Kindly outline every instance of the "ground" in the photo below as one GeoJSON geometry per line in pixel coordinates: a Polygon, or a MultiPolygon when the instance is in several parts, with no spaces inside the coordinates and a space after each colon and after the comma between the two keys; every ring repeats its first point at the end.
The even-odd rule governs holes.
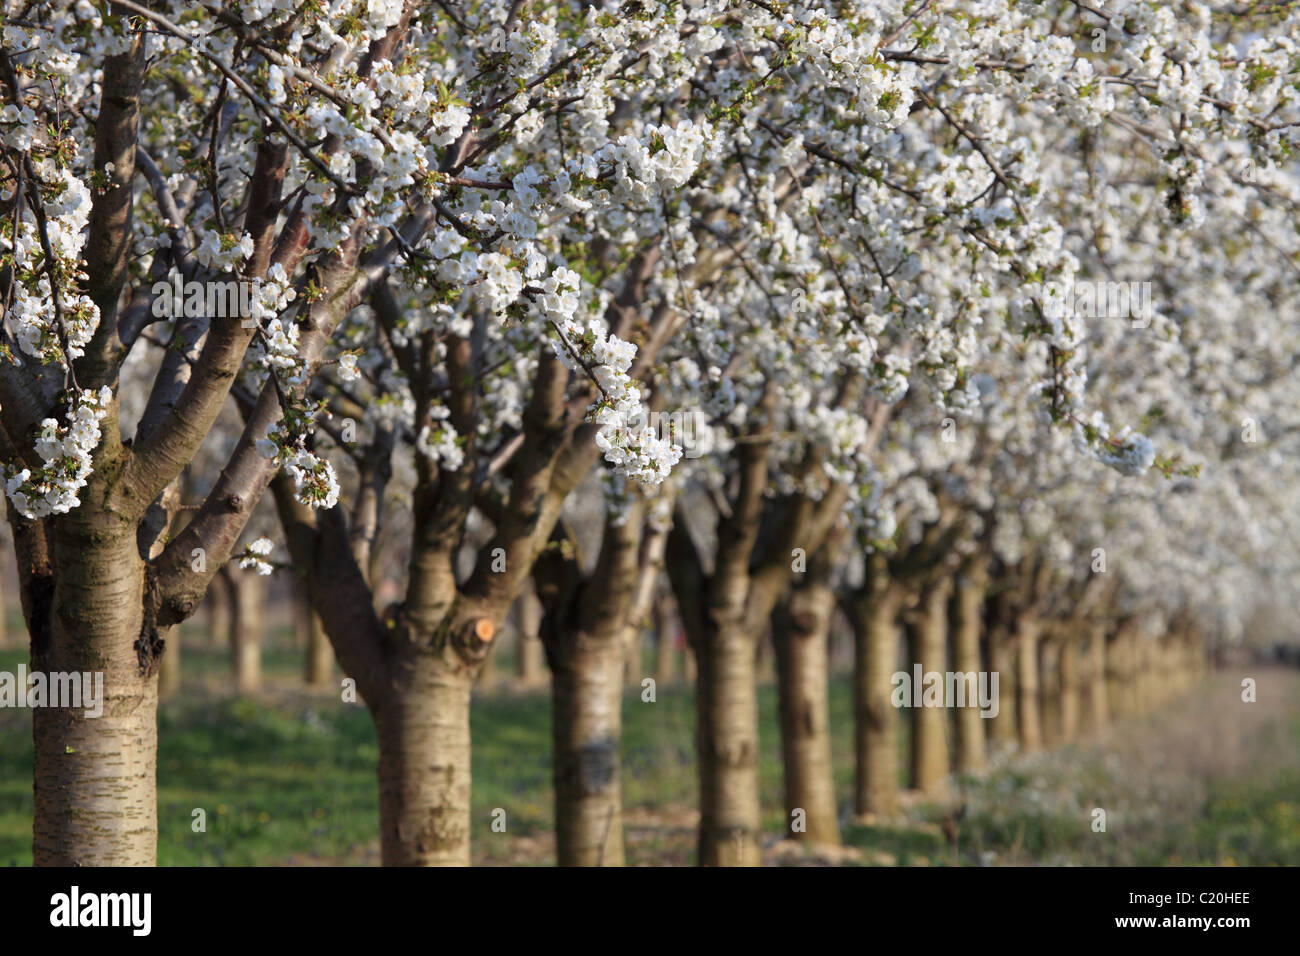
{"type": "MultiPolygon", "coordinates": [[[[772,864],[929,865],[1081,864],[1300,865],[1300,671],[1250,672],[1259,682],[1259,703],[1240,702],[1240,674],[1219,673],[1200,690],[1145,717],[1119,723],[1100,737],[1032,758],[1001,763],[980,779],[959,780],[952,801],[926,804],[908,798],[902,820],[872,826],[850,820],[852,720],[848,679],[837,677],[832,686],[832,728],[845,850],[813,853],[780,838],[784,828],[775,693],[769,685],[761,689],[761,778],[767,861],[772,864]],[[1106,810],[1106,832],[1092,830],[1095,808],[1106,810]],[[945,823],[964,802],[960,820],[945,823]]],[[[342,703],[337,692],[308,692],[295,685],[301,654],[284,647],[267,654],[268,691],[255,699],[236,699],[226,687],[223,651],[187,646],[185,693],[160,708],[159,861],[161,865],[375,865],[378,861],[375,734],[364,706],[342,703]],[[206,832],[192,832],[195,808],[206,813],[206,832]]],[[[473,706],[473,844],[476,864],[554,864],[549,746],[549,695],[496,690],[480,694],[473,706]],[[506,810],[506,832],[492,832],[494,809],[506,810]]],[[[691,864],[696,826],[692,693],[678,686],[659,689],[657,702],[642,703],[639,691],[629,691],[624,703],[624,795],[628,863],[635,865],[691,864]]],[[[31,863],[31,744],[29,711],[0,709],[0,866],[31,863]]],[[[14,671],[25,651],[0,651],[0,670],[14,671]]]]}

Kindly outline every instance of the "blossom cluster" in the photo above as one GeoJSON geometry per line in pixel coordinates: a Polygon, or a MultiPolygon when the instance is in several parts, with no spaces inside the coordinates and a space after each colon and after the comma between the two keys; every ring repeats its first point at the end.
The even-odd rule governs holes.
{"type": "Polygon", "coordinates": [[[50,417],[40,423],[41,432],[34,449],[44,463],[34,471],[28,467],[11,467],[7,469],[5,490],[11,504],[24,517],[33,520],[51,515],[67,513],[80,505],[78,493],[86,484],[92,470],[92,455],[102,439],[100,423],[105,417],[113,398],[111,389],[106,385],[97,392],[85,390],[78,392],[65,415],[66,425],[50,417]]]}
{"type": "Polygon", "coordinates": [[[249,543],[237,559],[238,567],[244,570],[251,570],[262,576],[269,576],[274,570],[273,565],[265,559],[272,553],[274,546],[272,541],[264,535],[249,543]]]}

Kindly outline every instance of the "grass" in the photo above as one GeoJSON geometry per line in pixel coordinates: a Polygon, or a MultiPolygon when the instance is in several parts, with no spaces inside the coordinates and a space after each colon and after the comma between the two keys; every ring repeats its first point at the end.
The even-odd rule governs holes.
{"type": "MultiPolygon", "coordinates": [[[[888,825],[844,827],[845,843],[861,851],[860,861],[906,864],[1050,863],[1119,864],[1300,864],[1300,732],[1295,675],[1290,675],[1290,709],[1258,716],[1238,734],[1255,756],[1246,768],[1170,768],[1150,756],[1170,754],[1160,735],[1199,711],[1195,705],[1096,746],[1072,747],[1011,765],[960,786],[967,805],[955,850],[938,825],[952,805],[910,805],[905,817],[888,825]],[[1107,834],[1093,833],[1089,813],[1098,802],[1109,810],[1107,834]]],[[[256,865],[377,862],[376,735],[366,710],[331,691],[313,693],[295,686],[301,657],[279,633],[263,661],[269,692],[256,698],[239,698],[226,691],[225,655],[220,650],[186,646],[184,694],[161,705],[159,717],[159,863],[163,865],[256,865]],[[206,813],[206,833],[191,829],[196,808],[206,813]]],[[[473,759],[472,839],[477,863],[553,863],[549,696],[544,692],[478,694],[472,711],[473,759]],[[507,834],[493,833],[490,820],[496,807],[507,811],[507,834]]],[[[629,862],[689,863],[693,860],[696,791],[692,691],[660,686],[656,702],[642,702],[639,689],[624,698],[623,778],[629,862]]],[[[30,865],[32,747],[28,712],[0,710],[0,865],[30,865]]],[[[760,688],[760,781],[765,832],[772,838],[784,831],[775,691],[760,688]]],[[[837,792],[847,802],[853,777],[851,699],[845,678],[832,685],[832,723],[837,792]]],[[[27,653],[0,650],[0,669],[12,671],[27,653]]]]}

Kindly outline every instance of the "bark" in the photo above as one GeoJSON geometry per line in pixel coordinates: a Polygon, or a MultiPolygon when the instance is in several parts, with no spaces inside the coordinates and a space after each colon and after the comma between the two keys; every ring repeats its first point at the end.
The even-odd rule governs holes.
{"type": "MultiPolygon", "coordinates": [[[[766,488],[769,443],[760,439],[771,433],[776,392],[768,387],[756,413],[755,442],[743,444],[738,452],[740,477],[729,514],[719,523],[714,570],[706,575],[680,507],[668,538],[668,571],[697,667],[696,698],[696,737],[701,811],[698,850],[699,865],[761,865],[761,821],[758,774],[758,717],[756,681],[757,644],[790,577],[790,536],[783,537],[764,561],[753,561],[766,488]]],[[[798,505],[785,514],[787,533],[803,534],[803,541],[815,550],[825,534],[808,528],[806,505],[798,505]]]]}
{"type": "Polygon", "coordinates": [[[660,686],[668,686],[676,682],[677,676],[677,659],[675,643],[676,632],[673,623],[673,619],[665,598],[661,596],[653,605],[655,639],[655,679],[660,686]]]}
{"type": "Polygon", "coordinates": [[[484,662],[478,673],[476,680],[476,686],[481,689],[490,690],[495,686],[498,680],[498,675],[496,662],[496,658],[490,655],[484,662]]]}
{"type": "MultiPolygon", "coordinates": [[[[935,795],[944,792],[950,768],[947,735],[948,714],[946,706],[912,707],[911,774],[912,787],[924,794],[935,795]]],[[[944,578],[928,587],[922,596],[911,631],[915,662],[921,665],[922,674],[937,673],[942,677],[947,670],[946,652],[947,634],[947,603],[951,588],[951,580],[944,578]]]]}
{"type": "Polygon", "coordinates": [[[1061,639],[1049,630],[1045,630],[1038,642],[1038,659],[1039,715],[1042,746],[1049,749],[1058,745],[1061,739],[1060,727],[1061,677],[1059,666],[1061,639]]]}
{"type": "Polygon", "coordinates": [[[8,606],[7,585],[5,577],[0,573],[0,648],[8,648],[11,644],[11,635],[8,628],[7,611],[8,606]]]}
{"type": "Polygon", "coordinates": [[[810,567],[807,585],[795,590],[788,603],[775,617],[773,634],[777,665],[787,827],[802,816],[803,828],[791,831],[794,838],[811,844],[839,846],[840,842],[831,758],[831,742],[829,724],[829,651],[830,625],[836,602],[829,581],[830,567],[810,567]]]}
{"type": "Polygon", "coordinates": [[[229,646],[232,619],[231,612],[233,601],[228,575],[223,572],[213,577],[206,601],[208,625],[207,630],[207,641],[210,646],[229,646]]]}
{"type": "Polygon", "coordinates": [[[1014,642],[1009,624],[1000,613],[988,629],[987,644],[987,655],[989,671],[999,675],[999,698],[997,715],[987,719],[989,745],[997,752],[1008,752],[1016,749],[1018,733],[1018,683],[1016,679],[1016,658],[1014,642]]]}
{"type": "Polygon", "coordinates": [[[1140,711],[1140,694],[1137,684],[1138,673],[1140,666],[1139,653],[1140,649],[1139,629],[1133,619],[1121,621],[1114,635],[1112,644],[1108,649],[1108,671],[1111,699],[1111,712],[1117,716],[1124,717],[1136,716],[1140,711]]]}
{"type": "Polygon", "coordinates": [[[545,664],[544,648],[539,636],[542,608],[534,590],[531,586],[520,594],[516,604],[517,632],[518,636],[517,661],[518,681],[525,687],[537,686],[545,681],[545,664]]]}
{"type": "Polygon", "coordinates": [[[763,684],[772,684],[776,678],[775,655],[770,634],[765,633],[756,641],[756,679],[763,684]]]}
{"type": "Polygon", "coordinates": [[[1156,689],[1159,676],[1155,652],[1155,636],[1135,631],[1133,638],[1135,648],[1133,656],[1133,669],[1129,684],[1131,698],[1130,707],[1133,714],[1143,714],[1150,710],[1158,694],[1156,689]]]}
{"type": "MultiPolygon", "coordinates": [[[[952,608],[952,642],[953,670],[960,674],[973,673],[978,677],[980,670],[980,634],[987,575],[986,566],[981,557],[969,560],[957,578],[952,608]]],[[[977,702],[966,701],[964,706],[955,710],[955,758],[957,770],[966,773],[978,773],[985,768],[985,718],[981,717],[977,702]]]]}
{"type": "MultiPolygon", "coordinates": [[[[33,858],[36,865],[153,865],[157,845],[156,778],[157,659],[166,636],[155,627],[154,587],[149,589],[149,613],[145,614],[146,575],[137,542],[137,523],[143,512],[122,506],[120,481],[125,457],[114,403],[106,417],[90,483],[80,492],[81,507],[59,518],[32,522],[11,514],[34,672],[102,676],[102,716],[87,717],[82,707],[39,707],[33,710],[34,768],[33,858]]],[[[113,170],[93,199],[88,224],[84,289],[100,310],[100,324],[75,367],[80,387],[95,388],[116,378],[120,347],[116,332],[117,308],[128,268],[133,212],[134,159],[145,42],[139,34],[129,38],[127,50],[104,59],[100,108],[95,120],[94,168],[113,170]]],[[[4,433],[27,436],[25,417],[33,403],[14,404],[6,384],[4,433]]]]}
{"type": "Polygon", "coordinates": [[[325,687],[333,684],[334,664],[334,653],[319,617],[308,600],[303,600],[299,607],[300,625],[304,631],[304,681],[310,687],[325,687]]]}
{"type": "Polygon", "coordinates": [[[870,585],[857,595],[849,608],[854,631],[855,783],[855,813],[887,818],[897,813],[899,764],[898,711],[892,704],[890,678],[898,668],[899,646],[898,618],[903,596],[900,589],[890,586],[885,559],[878,555],[871,558],[872,570],[870,585]]]}
{"type": "Polygon", "coordinates": [[[1078,638],[1069,634],[1061,644],[1058,664],[1060,685],[1059,708],[1059,720],[1060,740],[1067,743],[1078,736],[1080,721],[1080,650],[1078,638]]]}
{"type": "Polygon", "coordinates": [[[96,498],[101,485],[93,484],[83,496],[83,506],[58,520],[53,597],[48,624],[33,620],[32,669],[37,672],[103,674],[103,716],[88,719],[83,708],[45,707],[33,709],[34,769],[33,860],[40,866],[149,866],[155,863],[157,840],[156,779],[156,714],[158,687],[154,642],[148,639],[142,652],[135,648],[142,639],[144,572],[133,529],[105,514],[96,498]]]}
{"type": "Polygon", "coordinates": [[[630,687],[639,687],[644,675],[644,653],[643,632],[641,627],[637,625],[630,625],[626,628],[624,653],[620,656],[624,662],[623,682],[630,687]]]}
{"type": "Polygon", "coordinates": [[[262,678],[261,671],[261,644],[265,626],[266,590],[264,578],[251,572],[233,572],[231,577],[232,625],[230,636],[230,650],[236,691],[241,694],[252,694],[260,690],[262,678]]]}
{"type": "Polygon", "coordinates": [[[1122,717],[1127,716],[1125,708],[1126,698],[1123,687],[1124,667],[1127,652],[1126,625],[1122,620],[1107,637],[1106,662],[1106,679],[1107,713],[1113,717],[1122,717]]]}
{"type": "Polygon", "coordinates": [[[637,582],[643,518],[640,496],[635,496],[621,524],[607,520],[595,572],[584,581],[576,550],[555,549],[540,559],[534,572],[545,613],[541,632],[552,674],[552,728],[558,865],[621,866],[624,862],[620,769],[621,706],[627,633],[636,610],[633,592],[637,582]]]}
{"type": "Polygon", "coordinates": [[[171,629],[166,640],[166,648],[161,660],[159,670],[159,700],[171,699],[180,693],[182,683],[182,637],[183,625],[177,625],[171,629]]]}
{"type": "Polygon", "coordinates": [[[698,852],[700,866],[761,866],[761,821],[758,774],[758,717],[756,683],[756,635],[736,620],[718,620],[707,639],[697,646],[697,750],[699,762],[701,819],[698,852]]]}
{"type": "Polygon", "coordinates": [[[1042,734],[1039,692],[1039,642],[1041,629],[1039,623],[1031,617],[1023,615],[1017,626],[1016,641],[1017,675],[1017,713],[1019,744],[1022,753],[1034,753],[1042,748],[1042,734]]]}
{"type": "Polygon", "coordinates": [[[1083,724],[1089,732],[1097,732],[1104,728],[1108,721],[1108,712],[1106,686],[1106,628],[1102,625],[1094,625],[1090,633],[1087,654],[1088,658],[1086,684],[1083,701],[1084,707],[1083,724]]]}
{"type": "Polygon", "coordinates": [[[470,798],[471,776],[469,710],[474,671],[453,657],[407,645],[390,662],[391,686],[373,709],[379,745],[379,794],[382,863],[386,866],[470,865],[470,798]]]}
{"type": "Polygon", "coordinates": [[[556,809],[557,862],[563,866],[622,866],[625,860],[621,811],[620,748],[623,651],[616,635],[577,633],[555,643],[550,655],[553,708],[552,728],[556,809]]]}

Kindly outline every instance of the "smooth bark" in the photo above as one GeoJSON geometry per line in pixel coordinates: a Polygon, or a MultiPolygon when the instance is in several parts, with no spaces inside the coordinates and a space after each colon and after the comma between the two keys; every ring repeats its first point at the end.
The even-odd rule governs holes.
{"type": "Polygon", "coordinates": [[[263,576],[244,571],[231,575],[232,623],[230,638],[230,649],[235,689],[239,694],[252,694],[259,691],[262,683],[261,648],[266,622],[266,585],[263,576]]]}
{"type": "Polygon", "coordinates": [[[1038,752],[1042,747],[1042,733],[1039,691],[1039,646],[1041,625],[1033,618],[1024,615],[1018,623],[1016,634],[1017,688],[1017,711],[1019,746],[1022,753],[1038,752]]]}
{"type": "MultiPolygon", "coordinates": [[[[980,556],[968,560],[957,577],[952,605],[952,650],[953,670],[959,674],[976,674],[976,687],[981,669],[980,641],[987,574],[984,559],[980,556]]],[[[969,701],[955,710],[955,770],[966,773],[978,773],[984,769],[986,760],[984,719],[976,702],[969,701]]]]}
{"type": "Polygon", "coordinates": [[[913,706],[911,710],[912,729],[911,744],[911,786],[925,795],[937,795],[945,792],[950,766],[947,736],[948,710],[942,698],[945,688],[943,679],[947,669],[947,603],[951,589],[950,579],[942,579],[927,588],[921,597],[910,631],[914,662],[920,665],[923,675],[938,673],[941,681],[939,706],[913,706]]]}
{"type": "Polygon", "coordinates": [[[381,849],[384,866],[470,865],[470,789],[471,781],[469,704],[474,675],[471,669],[448,656],[408,647],[390,665],[393,684],[374,709],[379,747],[378,767],[381,849]]]}
{"type": "Polygon", "coordinates": [[[836,599],[829,583],[830,567],[810,566],[808,583],[793,592],[786,607],[775,614],[773,634],[778,674],[778,690],[784,778],[785,818],[795,839],[818,845],[839,845],[840,841],[832,767],[829,704],[829,651],[830,627],[836,599]]]}
{"type": "Polygon", "coordinates": [[[903,598],[901,590],[890,585],[885,559],[878,554],[870,559],[872,569],[871,584],[855,597],[849,609],[854,631],[855,780],[854,801],[855,814],[891,818],[898,810],[899,746],[899,715],[891,700],[891,676],[898,668],[900,637],[898,618],[903,598]]]}

